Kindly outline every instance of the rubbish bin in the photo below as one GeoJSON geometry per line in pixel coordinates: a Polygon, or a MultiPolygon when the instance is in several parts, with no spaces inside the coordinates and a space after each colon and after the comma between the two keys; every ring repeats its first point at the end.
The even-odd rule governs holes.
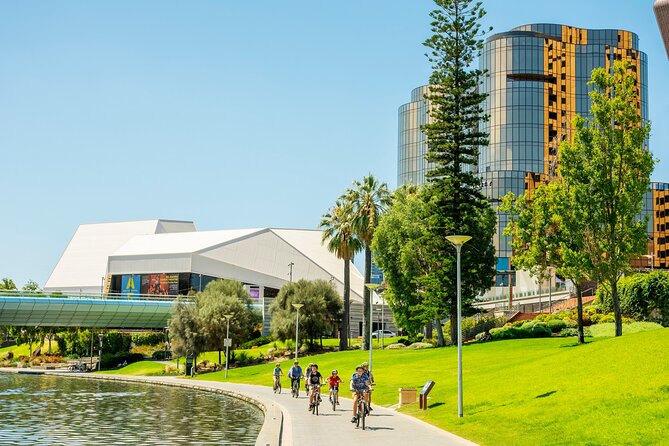
{"type": "Polygon", "coordinates": [[[399,388],[399,405],[401,406],[409,404],[415,403],[417,399],[416,396],[417,388],[399,388]]]}
{"type": "Polygon", "coordinates": [[[185,372],[186,376],[191,376],[192,373],[193,361],[194,358],[191,356],[187,356],[186,359],[186,363],[185,372]]]}

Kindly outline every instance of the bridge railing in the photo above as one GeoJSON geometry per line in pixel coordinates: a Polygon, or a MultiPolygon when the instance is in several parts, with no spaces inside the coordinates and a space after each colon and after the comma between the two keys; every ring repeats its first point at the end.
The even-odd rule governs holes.
{"type": "MultiPolygon", "coordinates": [[[[76,299],[107,300],[128,300],[139,301],[143,300],[150,301],[174,301],[178,296],[153,295],[135,294],[130,295],[126,294],[109,293],[103,294],[79,293],[48,292],[40,291],[5,290],[0,291],[0,297],[6,296],[11,297],[47,298],[76,299]]],[[[191,299],[185,296],[179,296],[184,299],[189,300],[191,299]]]]}

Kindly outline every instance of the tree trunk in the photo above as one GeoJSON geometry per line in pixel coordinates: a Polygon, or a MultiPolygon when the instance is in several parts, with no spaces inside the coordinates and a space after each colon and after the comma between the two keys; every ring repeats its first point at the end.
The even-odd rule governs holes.
{"type": "Polygon", "coordinates": [[[617,288],[617,279],[615,279],[610,281],[611,290],[611,294],[615,319],[615,336],[622,336],[622,316],[621,312],[620,301],[617,288]]]}
{"type": "MultiPolygon", "coordinates": [[[[363,323],[363,349],[369,349],[369,343],[372,341],[369,338],[369,330],[372,323],[370,316],[370,302],[371,290],[364,286],[364,298],[363,323]]],[[[365,262],[364,283],[366,284],[371,283],[371,268],[372,256],[370,247],[366,243],[365,248],[365,262]]]]}
{"type": "Polygon", "coordinates": [[[443,332],[443,328],[439,319],[438,319],[434,321],[436,329],[438,340],[438,346],[442,348],[445,344],[443,332]]]}
{"type": "Polygon", "coordinates": [[[577,308],[578,330],[578,344],[584,344],[584,338],[583,315],[582,292],[582,288],[581,284],[576,286],[577,298],[577,308]]]}
{"type": "Polygon", "coordinates": [[[453,310],[450,315],[450,328],[451,340],[453,344],[453,345],[457,345],[458,341],[459,334],[457,328],[457,310],[453,310]]]}
{"type": "Polygon", "coordinates": [[[343,294],[344,306],[344,312],[341,324],[340,335],[340,351],[346,350],[348,347],[348,340],[350,337],[349,327],[350,309],[350,259],[344,259],[344,290],[343,294]]]}
{"type": "Polygon", "coordinates": [[[430,339],[433,337],[432,329],[433,329],[432,323],[431,322],[425,325],[425,327],[424,331],[425,331],[424,335],[425,340],[430,339]]]}
{"type": "Polygon", "coordinates": [[[221,352],[220,348],[218,351],[219,366],[220,365],[222,365],[221,352]]]}

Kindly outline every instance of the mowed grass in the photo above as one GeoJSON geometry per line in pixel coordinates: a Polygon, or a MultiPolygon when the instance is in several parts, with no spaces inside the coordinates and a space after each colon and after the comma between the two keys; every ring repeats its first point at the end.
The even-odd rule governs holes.
{"type": "MultiPolygon", "coordinates": [[[[428,411],[420,411],[416,404],[401,408],[404,412],[483,445],[507,445],[530,444],[553,445],[668,444],[669,430],[669,328],[629,334],[619,338],[589,338],[587,344],[578,346],[573,338],[524,339],[465,345],[463,349],[464,397],[464,419],[457,418],[457,350],[453,347],[440,349],[375,351],[373,366],[377,384],[373,397],[376,404],[389,405],[397,404],[399,387],[422,387],[427,379],[435,380],[436,384],[430,395],[428,411]]],[[[325,376],[335,367],[345,379],[353,372],[354,366],[368,359],[368,353],[360,350],[324,354],[305,358],[300,363],[317,362],[325,376]]],[[[270,386],[273,363],[230,370],[229,381],[270,386]]],[[[197,379],[224,381],[224,373],[199,375],[197,379]]],[[[293,361],[286,359],[282,366],[285,374],[293,361]]]]}
{"type": "Polygon", "coordinates": [[[122,368],[115,370],[110,370],[94,373],[121,375],[144,376],[148,376],[163,375],[166,365],[165,363],[149,361],[140,361],[128,365],[122,368]]]}

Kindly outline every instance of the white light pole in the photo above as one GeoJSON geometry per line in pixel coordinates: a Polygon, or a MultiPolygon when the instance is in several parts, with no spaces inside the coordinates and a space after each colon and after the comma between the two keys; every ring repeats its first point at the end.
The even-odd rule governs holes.
{"type": "Polygon", "coordinates": [[[463,418],[463,396],[462,373],[462,340],[461,317],[461,275],[460,256],[462,245],[471,239],[471,236],[461,235],[452,235],[445,238],[455,246],[457,254],[457,325],[458,347],[458,416],[463,418]]]}
{"type": "Polygon", "coordinates": [[[226,334],[226,338],[224,343],[226,348],[226,356],[225,375],[225,379],[229,378],[228,377],[229,361],[229,348],[231,344],[231,341],[229,335],[229,331],[230,319],[235,315],[231,314],[225,314],[224,316],[226,319],[227,325],[226,334]]]}
{"type": "Polygon", "coordinates": [[[379,284],[368,283],[364,285],[370,290],[369,297],[370,301],[369,324],[369,367],[370,373],[372,370],[372,361],[373,341],[372,337],[373,329],[372,331],[373,321],[373,314],[372,316],[373,308],[373,295],[374,291],[381,285],[379,284]]]}
{"type": "Polygon", "coordinates": [[[99,340],[99,354],[98,367],[98,371],[102,370],[101,369],[101,358],[102,352],[103,338],[103,334],[101,333],[98,334],[99,340]]]}
{"type": "Polygon", "coordinates": [[[296,330],[295,351],[295,360],[299,359],[298,358],[299,326],[299,312],[300,308],[304,306],[304,304],[294,303],[292,305],[296,310],[296,330]]]}

